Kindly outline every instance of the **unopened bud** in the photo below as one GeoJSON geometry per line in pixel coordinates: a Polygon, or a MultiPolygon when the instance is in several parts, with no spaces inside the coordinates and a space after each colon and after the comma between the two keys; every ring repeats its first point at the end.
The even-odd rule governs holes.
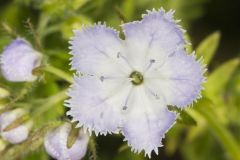
{"type": "Polygon", "coordinates": [[[88,141],[89,139],[88,135],[84,134],[83,131],[78,129],[72,128],[72,126],[70,123],[66,123],[64,124],[53,131],[46,135],[44,142],[44,144],[45,148],[49,155],[58,160],[67,160],[65,159],[72,160],[78,160],[82,159],[85,155],[87,150],[88,141]]]}
{"type": "Polygon", "coordinates": [[[2,113],[0,116],[0,129],[1,135],[4,140],[8,141],[13,144],[21,143],[22,142],[27,139],[28,135],[29,135],[29,131],[32,125],[32,121],[30,120],[26,111],[22,109],[15,109],[2,113]]]}
{"type": "Polygon", "coordinates": [[[26,40],[19,38],[17,38],[17,39],[11,42],[11,44],[6,47],[5,48],[1,56],[0,63],[1,61],[1,70],[3,75],[6,80],[16,82],[28,81],[32,81],[36,80],[37,76],[33,75],[33,73],[32,73],[34,69],[40,66],[41,60],[41,55],[35,50],[33,48],[26,40]]]}

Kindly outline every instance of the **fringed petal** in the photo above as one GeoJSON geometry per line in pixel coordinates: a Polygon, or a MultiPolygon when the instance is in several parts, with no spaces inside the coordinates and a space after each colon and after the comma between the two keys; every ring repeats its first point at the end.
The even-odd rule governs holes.
{"type": "Polygon", "coordinates": [[[88,27],[83,27],[82,31],[78,30],[74,31],[75,35],[70,42],[71,46],[70,47],[71,51],[70,53],[73,57],[71,58],[72,62],[71,61],[72,68],[78,72],[86,74],[101,76],[119,76],[126,75],[129,71],[129,66],[125,65],[124,59],[118,57],[123,53],[122,40],[118,37],[119,33],[113,29],[109,28],[102,24],[98,24],[88,27]]]}
{"type": "Polygon", "coordinates": [[[127,140],[129,145],[131,146],[133,151],[138,153],[144,150],[146,155],[151,156],[152,151],[155,151],[158,155],[158,147],[163,146],[161,141],[165,134],[169,129],[175,122],[176,118],[176,113],[168,111],[164,103],[161,99],[156,99],[143,87],[139,87],[134,89],[133,93],[129,101],[129,108],[126,112],[126,117],[124,125],[122,131],[124,136],[126,141],[127,140]]]}
{"type": "Polygon", "coordinates": [[[206,70],[203,64],[202,59],[196,60],[195,54],[188,55],[185,51],[181,50],[172,56],[168,57],[168,59],[161,65],[150,71],[145,74],[146,78],[146,84],[152,92],[165,99],[168,105],[175,105],[181,108],[185,107],[189,105],[199,98],[200,98],[200,94],[202,89],[202,84],[205,80],[205,77],[203,75],[206,70]]]}
{"type": "Polygon", "coordinates": [[[149,63],[149,61],[158,59],[159,60],[163,60],[169,55],[180,48],[184,48],[185,41],[183,37],[183,29],[174,21],[173,16],[174,11],[172,10],[166,12],[162,9],[155,11],[157,10],[149,11],[147,15],[143,15],[143,19],[141,21],[137,21],[125,24],[123,24],[123,29],[124,29],[127,52],[128,58],[130,62],[135,68],[135,69],[139,71],[143,71],[149,63]]]}
{"type": "Polygon", "coordinates": [[[127,78],[123,79],[114,79],[116,78],[103,80],[93,76],[84,76],[82,77],[75,77],[75,81],[69,92],[70,99],[66,101],[66,106],[70,108],[67,114],[73,117],[73,121],[78,121],[80,126],[82,126],[90,131],[94,130],[96,134],[100,133],[101,134],[105,134],[114,132],[118,132],[119,128],[122,123],[122,107],[123,107],[128,94],[131,89],[131,84],[127,78]]]}

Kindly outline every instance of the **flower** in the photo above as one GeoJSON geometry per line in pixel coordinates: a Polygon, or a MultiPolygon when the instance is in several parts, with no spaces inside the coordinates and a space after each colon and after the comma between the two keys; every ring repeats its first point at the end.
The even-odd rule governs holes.
{"type": "Polygon", "coordinates": [[[70,42],[71,46],[71,67],[78,72],[74,77],[74,82],[70,89],[69,93],[70,99],[66,101],[66,106],[71,109],[66,113],[73,117],[73,121],[77,121],[79,126],[83,126],[84,130],[93,131],[97,134],[117,133],[120,132],[124,135],[125,139],[135,152],[140,152],[144,150],[146,155],[150,156],[153,150],[158,154],[158,147],[162,146],[162,140],[165,134],[175,122],[177,115],[176,113],[168,110],[167,105],[174,105],[182,109],[191,104],[200,97],[200,93],[202,88],[202,84],[205,80],[203,75],[205,70],[202,64],[202,59],[196,60],[195,53],[187,54],[185,48],[186,42],[183,37],[184,31],[173,18],[174,11],[172,10],[165,12],[164,9],[150,11],[144,16],[142,20],[129,23],[122,25],[125,36],[124,40],[119,38],[119,32],[102,24],[96,24],[93,26],[83,28],[82,31],[75,30],[75,35],[70,42]]]}
{"type": "Polygon", "coordinates": [[[71,124],[69,123],[65,123],[53,131],[46,135],[45,139],[44,140],[44,144],[45,148],[49,155],[58,160],[78,160],[84,157],[86,153],[88,141],[88,136],[81,131],[78,132],[77,138],[74,144],[69,148],[67,147],[67,143],[68,137],[70,133],[71,129],[71,124]]]}
{"type": "Polygon", "coordinates": [[[32,125],[32,121],[27,121],[24,123],[18,124],[13,128],[9,130],[6,130],[6,128],[10,125],[14,123],[19,123],[15,120],[19,120],[20,122],[19,118],[27,114],[28,113],[24,110],[19,108],[20,109],[16,109],[2,113],[0,116],[0,131],[2,138],[8,141],[13,144],[17,144],[22,142],[26,140],[27,139],[32,125]]]}
{"type": "Polygon", "coordinates": [[[40,66],[41,60],[41,55],[35,50],[32,47],[27,41],[21,38],[18,38],[11,42],[11,44],[6,47],[5,48],[0,58],[1,68],[2,74],[6,80],[14,82],[31,81],[32,81],[36,80],[37,76],[33,75],[32,70],[33,72],[33,69],[39,66],[40,66]]]}

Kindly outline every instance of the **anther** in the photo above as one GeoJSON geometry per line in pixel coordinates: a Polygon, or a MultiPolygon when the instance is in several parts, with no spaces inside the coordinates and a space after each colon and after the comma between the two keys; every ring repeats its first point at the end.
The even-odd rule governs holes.
{"type": "Polygon", "coordinates": [[[133,69],[132,65],[131,65],[126,57],[121,54],[121,52],[117,52],[117,58],[122,58],[125,62],[125,64],[126,62],[128,66],[133,69]]]}
{"type": "Polygon", "coordinates": [[[127,110],[128,107],[127,106],[123,106],[122,109],[122,110],[126,111],[124,110],[127,110]]]}
{"type": "Polygon", "coordinates": [[[156,61],[155,59],[150,59],[149,62],[150,62],[144,72],[145,72],[151,68],[152,66],[156,61]]]}
{"type": "Polygon", "coordinates": [[[100,76],[100,80],[103,82],[105,78],[104,76],[100,76]]]}

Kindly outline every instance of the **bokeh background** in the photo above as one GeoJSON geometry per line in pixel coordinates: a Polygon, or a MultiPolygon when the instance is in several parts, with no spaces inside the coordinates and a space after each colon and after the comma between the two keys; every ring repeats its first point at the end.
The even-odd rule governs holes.
{"type": "MultiPolygon", "coordinates": [[[[186,37],[193,45],[187,48],[189,51],[196,50],[198,57],[203,56],[208,68],[206,75],[208,80],[203,91],[203,99],[196,103],[186,111],[180,111],[180,116],[178,122],[168,133],[164,141],[164,147],[160,148],[159,155],[153,154],[152,160],[239,160],[240,156],[240,71],[239,63],[240,53],[240,0],[118,0],[4,0],[0,0],[0,51],[16,36],[24,37],[30,41],[34,47],[43,53],[46,58],[46,63],[54,66],[70,74],[69,67],[68,43],[69,39],[72,35],[72,30],[81,28],[82,24],[88,25],[100,21],[104,21],[110,26],[120,29],[119,25],[125,22],[141,19],[141,15],[148,9],[156,8],[175,9],[176,19],[182,19],[181,23],[187,31],[186,37]]],[[[90,150],[84,159],[111,160],[148,160],[142,153],[138,155],[132,153],[124,142],[122,137],[118,135],[95,138],[96,142],[97,158],[93,156],[90,150]]],[[[34,105],[38,99],[45,100],[61,91],[70,85],[63,80],[48,73],[42,73],[41,78],[16,105],[17,106],[24,104],[33,110],[39,106],[34,105]]],[[[45,123],[66,118],[64,115],[65,110],[62,101],[53,105],[39,117],[35,119],[34,131],[44,125],[45,123]]],[[[40,142],[31,150],[27,148],[20,150],[16,154],[10,158],[29,160],[44,160],[51,159],[45,152],[40,142]]],[[[7,82],[1,77],[0,80],[0,87],[7,89],[11,93],[11,97],[16,97],[26,85],[21,83],[15,84],[7,82]]],[[[2,104],[10,99],[5,100],[0,100],[2,104]]],[[[9,146],[13,148],[16,146],[9,146]]]]}

